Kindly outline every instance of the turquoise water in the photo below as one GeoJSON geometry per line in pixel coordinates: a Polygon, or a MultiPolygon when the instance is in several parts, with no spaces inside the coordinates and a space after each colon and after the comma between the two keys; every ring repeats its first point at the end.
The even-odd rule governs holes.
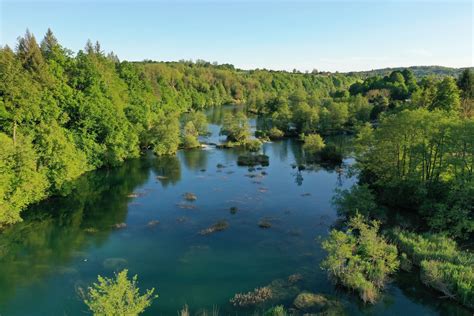
{"type": "MultiPolygon", "coordinates": [[[[264,144],[262,152],[270,157],[270,166],[252,170],[236,165],[239,150],[206,149],[181,151],[174,157],[157,158],[150,154],[138,159],[128,161],[118,168],[92,172],[77,180],[76,189],[65,197],[51,199],[28,210],[25,221],[6,230],[0,237],[0,315],[81,315],[88,311],[79,296],[80,289],[96,280],[97,275],[112,276],[114,272],[124,268],[139,276],[139,285],[142,289],[154,287],[160,296],[145,315],[175,315],[184,304],[188,304],[193,314],[205,309],[218,308],[221,315],[249,314],[253,311],[233,307],[228,301],[238,292],[246,292],[299,272],[304,277],[297,285],[298,289],[337,296],[344,304],[347,314],[388,315],[471,315],[468,311],[448,300],[438,299],[438,295],[422,286],[415,275],[402,273],[390,284],[380,302],[366,307],[353,295],[334,286],[318,266],[324,255],[319,245],[319,237],[325,237],[338,217],[331,201],[335,188],[349,188],[357,179],[347,178],[347,168],[353,161],[347,157],[342,166],[330,168],[316,165],[301,171],[294,167],[302,162],[301,145],[293,139],[264,144]],[[221,219],[230,223],[227,230],[204,236],[198,233],[221,219]],[[182,195],[187,192],[195,193],[198,199],[189,203],[182,195]],[[273,226],[264,230],[257,225],[264,218],[273,226]],[[234,214],[229,210],[233,207],[238,208],[234,214]],[[114,227],[125,222],[122,228],[114,227]]],[[[218,143],[219,122],[223,112],[235,108],[224,108],[209,112],[211,134],[205,141],[218,143]]],[[[295,294],[289,293],[278,302],[290,307],[295,294]]],[[[334,140],[343,147],[347,139],[334,140]]],[[[255,127],[259,122],[253,118],[250,123],[255,127]]]]}

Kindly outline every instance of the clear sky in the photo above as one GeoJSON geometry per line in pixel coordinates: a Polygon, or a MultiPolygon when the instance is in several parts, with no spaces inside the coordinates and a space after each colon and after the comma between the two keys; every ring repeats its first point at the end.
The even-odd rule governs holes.
{"type": "Polygon", "coordinates": [[[268,0],[252,1],[182,1],[75,1],[71,0],[55,1],[26,1],[0,0],[0,44],[14,47],[18,36],[23,35],[27,27],[41,40],[48,27],[52,29],[62,45],[75,51],[83,48],[87,39],[98,40],[105,51],[113,51],[123,60],[139,60],[148,59],[170,61],[185,59],[202,59],[213,62],[230,63],[245,69],[256,68],[342,71],[365,70],[386,67],[421,65],[438,65],[456,67],[473,66],[473,4],[472,0],[430,1],[384,0],[360,1],[272,1],[268,0]]]}

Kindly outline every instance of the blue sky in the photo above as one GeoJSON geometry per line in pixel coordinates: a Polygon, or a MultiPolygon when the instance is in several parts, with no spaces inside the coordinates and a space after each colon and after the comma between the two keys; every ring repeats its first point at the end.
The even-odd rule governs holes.
{"type": "Polygon", "coordinates": [[[83,48],[87,39],[98,40],[105,51],[113,51],[123,60],[140,60],[147,59],[160,60],[201,59],[233,64],[244,69],[256,68],[342,71],[365,70],[386,67],[421,65],[439,65],[457,67],[473,66],[473,1],[409,1],[405,0],[375,1],[272,1],[268,0],[252,1],[111,1],[26,1],[0,0],[0,44],[14,47],[18,36],[23,35],[27,27],[41,40],[48,27],[52,29],[62,45],[75,51],[83,48]]]}

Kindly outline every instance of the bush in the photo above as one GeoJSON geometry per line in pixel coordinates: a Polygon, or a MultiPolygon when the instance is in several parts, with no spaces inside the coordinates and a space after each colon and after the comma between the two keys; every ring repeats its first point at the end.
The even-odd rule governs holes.
{"type": "Polygon", "coordinates": [[[385,239],[378,235],[379,226],[379,222],[375,221],[367,223],[361,214],[357,214],[349,220],[347,232],[333,230],[328,238],[322,244],[322,248],[328,252],[326,259],[321,263],[321,267],[327,271],[330,277],[339,283],[348,288],[356,291],[364,302],[374,303],[377,299],[380,291],[388,280],[388,276],[397,270],[399,266],[399,262],[397,258],[397,248],[387,243],[385,239]]]}
{"type": "Polygon", "coordinates": [[[318,153],[326,146],[323,139],[322,138],[319,134],[310,134],[303,137],[304,143],[303,148],[305,152],[312,156],[316,155],[318,153]]]}
{"type": "Polygon", "coordinates": [[[469,307],[474,309],[474,256],[469,252],[461,251],[458,249],[455,241],[443,235],[430,234],[420,235],[413,233],[394,230],[393,235],[400,250],[405,252],[414,264],[420,267],[421,279],[424,284],[433,288],[469,307]]]}
{"type": "Polygon", "coordinates": [[[245,146],[249,151],[256,152],[260,150],[262,143],[257,139],[253,139],[245,142],[245,146]]]}
{"type": "Polygon", "coordinates": [[[437,290],[471,308],[474,308],[474,270],[473,266],[467,266],[459,265],[448,262],[443,262],[432,260],[423,260],[421,263],[421,279],[424,284],[437,290]]]}
{"type": "Polygon", "coordinates": [[[278,139],[283,137],[284,136],[284,132],[279,129],[275,127],[272,127],[268,132],[268,137],[273,140],[274,139],[278,139]]]}
{"type": "Polygon", "coordinates": [[[115,279],[111,279],[98,276],[98,283],[94,283],[88,290],[87,294],[84,298],[84,302],[95,315],[138,315],[151,305],[152,301],[158,297],[158,295],[153,295],[154,289],[148,290],[142,295],[139,294],[139,289],[137,286],[137,278],[136,274],[130,281],[127,276],[128,270],[125,269],[117,274],[115,279]]]}

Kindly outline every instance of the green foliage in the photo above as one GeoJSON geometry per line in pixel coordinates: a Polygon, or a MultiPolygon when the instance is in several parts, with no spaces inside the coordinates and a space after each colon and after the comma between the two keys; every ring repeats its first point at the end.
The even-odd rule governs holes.
{"type": "Polygon", "coordinates": [[[183,141],[182,141],[184,149],[185,148],[195,148],[200,146],[200,144],[198,140],[198,132],[192,121],[188,121],[184,126],[183,131],[183,136],[182,134],[183,141]]]}
{"type": "Polygon", "coordinates": [[[47,179],[43,170],[39,170],[36,163],[37,157],[29,138],[19,134],[16,135],[16,144],[10,137],[0,132],[0,227],[20,221],[20,211],[30,204],[38,201],[45,196],[47,187],[47,179]]]}
{"type": "Polygon", "coordinates": [[[333,202],[337,207],[340,213],[348,218],[352,217],[359,213],[366,217],[372,216],[376,214],[379,207],[375,201],[375,197],[373,193],[367,185],[354,185],[351,189],[347,190],[339,190],[333,198],[333,202]]]}
{"type": "Polygon", "coordinates": [[[245,114],[239,111],[237,114],[226,113],[224,117],[220,133],[227,136],[227,139],[232,142],[236,142],[239,144],[245,144],[251,136],[248,120],[245,114]]]}
{"type": "Polygon", "coordinates": [[[405,110],[396,114],[383,117],[377,129],[373,130],[367,126],[361,127],[357,140],[356,150],[358,167],[362,172],[363,179],[375,189],[379,201],[389,206],[420,212],[432,229],[449,232],[454,237],[468,238],[473,231],[474,211],[472,205],[473,180],[472,166],[474,162],[474,121],[470,119],[461,119],[443,111],[429,111],[425,109],[405,110]]]}
{"type": "Polygon", "coordinates": [[[284,132],[275,127],[273,127],[269,130],[268,131],[268,137],[271,139],[278,139],[283,137],[284,136],[284,132]]]}
{"type": "Polygon", "coordinates": [[[308,135],[304,135],[304,143],[303,148],[306,153],[313,156],[318,153],[326,146],[324,141],[322,137],[318,134],[312,134],[308,135]]]}
{"type": "Polygon", "coordinates": [[[155,289],[147,290],[142,296],[137,285],[137,278],[136,274],[130,281],[127,276],[128,270],[125,269],[117,274],[115,279],[111,279],[98,276],[98,282],[89,287],[84,301],[87,305],[94,315],[139,315],[148,307],[153,303],[151,302],[159,296],[153,294],[155,289]]]}
{"type": "Polygon", "coordinates": [[[471,308],[474,308],[474,268],[471,266],[457,265],[449,262],[429,261],[421,261],[421,278],[423,283],[437,290],[471,308]]]}
{"type": "MultiPolygon", "coordinates": [[[[19,212],[30,204],[48,195],[69,193],[73,180],[88,170],[105,166],[114,166],[129,158],[137,157],[141,150],[151,149],[158,155],[175,154],[181,142],[186,147],[197,147],[197,135],[207,134],[207,121],[200,109],[231,103],[244,104],[253,111],[269,115],[270,138],[278,138],[284,135],[337,133],[377,118],[382,114],[399,112],[403,108],[419,107],[449,113],[449,118],[441,118],[438,112],[421,120],[422,128],[415,132],[418,121],[403,113],[393,138],[405,141],[389,149],[390,163],[380,164],[383,168],[380,178],[395,176],[404,179],[409,175],[411,180],[421,173],[426,181],[434,181],[455,179],[460,187],[472,178],[472,121],[456,119],[458,108],[463,118],[472,116],[472,71],[464,72],[457,82],[452,79],[425,78],[418,81],[409,70],[396,70],[384,77],[370,77],[361,82],[358,74],[306,74],[261,70],[243,71],[228,65],[214,65],[201,60],[194,62],[120,62],[114,54],[105,55],[99,44],[87,43],[85,48],[75,54],[60,45],[52,31],[48,30],[40,45],[29,31],[20,38],[15,52],[5,45],[0,51],[0,132],[13,141],[14,147],[23,142],[30,158],[18,162],[14,170],[31,170],[33,182],[37,182],[36,188],[24,188],[25,195],[22,199],[12,193],[25,184],[6,179],[2,183],[2,208],[0,212],[0,225],[20,220],[19,212]],[[408,155],[399,155],[398,176],[394,171],[393,149],[399,147],[408,155]],[[407,133],[426,135],[410,146],[411,137],[407,133]],[[178,118],[185,112],[182,127],[178,118]]],[[[240,112],[225,118],[222,131],[230,142],[257,150],[257,142],[249,143],[250,131],[245,113],[240,112]]],[[[384,149],[385,144],[373,147],[368,144],[363,154],[367,165],[374,165],[373,152],[384,149]]],[[[462,207],[452,202],[450,207],[432,206],[439,214],[450,213],[449,218],[456,218],[451,210],[462,207]]],[[[327,145],[321,155],[339,159],[338,151],[327,145]]],[[[388,135],[382,137],[383,132],[374,132],[374,141],[390,137],[391,130],[383,126],[388,135]]],[[[384,118],[381,124],[390,125],[390,119],[384,118]]],[[[435,220],[432,227],[443,228],[435,220]]],[[[456,228],[465,234],[467,228],[456,228]]],[[[14,167],[2,167],[9,170],[14,167]]]]}
{"type": "Polygon", "coordinates": [[[326,259],[321,263],[321,267],[327,271],[330,277],[339,283],[357,292],[364,302],[374,303],[377,299],[380,291],[388,280],[388,276],[396,271],[399,266],[399,262],[397,258],[397,250],[395,246],[391,245],[382,237],[378,235],[379,226],[379,222],[375,221],[367,223],[360,214],[357,214],[349,220],[347,233],[336,230],[331,231],[330,236],[322,244],[322,248],[328,252],[326,259]]]}
{"type": "Polygon", "coordinates": [[[474,255],[467,251],[460,250],[454,240],[439,234],[428,234],[420,235],[413,233],[398,230],[394,230],[393,236],[400,250],[408,256],[412,262],[420,267],[421,279],[427,285],[437,290],[469,307],[474,308],[474,255]]]}
{"type": "Polygon", "coordinates": [[[256,152],[260,150],[262,144],[260,140],[256,139],[246,140],[244,147],[245,145],[245,148],[249,150],[249,151],[256,152]]]}
{"type": "Polygon", "coordinates": [[[197,132],[197,134],[203,136],[208,134],[208,124],[206,115],[202,112],[199,112],[193,111],[185,114],[184,120],[185,124],[189,122],[192,122],[197,132]]]}

